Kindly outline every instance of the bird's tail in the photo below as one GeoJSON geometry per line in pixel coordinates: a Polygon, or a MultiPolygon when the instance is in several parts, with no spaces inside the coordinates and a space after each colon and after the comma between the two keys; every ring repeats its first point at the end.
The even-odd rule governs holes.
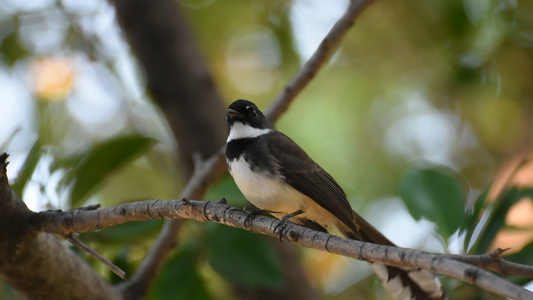
{"type": "MultiPolygon", "coordinates": [[[[387,266],[376,263],[369,263],[376,274],[382,281],[390,292],[399,300],[442,300],[446,299],[440,280],[433,274],[427,270],[421,269],[387,266]]],[[[347,225],[345,224],[339,224],[338,228],[345,236],[352,239],[384,245],[396,246],[375,228],[360,216],[354,212],[354,224],[347,225]]]]}

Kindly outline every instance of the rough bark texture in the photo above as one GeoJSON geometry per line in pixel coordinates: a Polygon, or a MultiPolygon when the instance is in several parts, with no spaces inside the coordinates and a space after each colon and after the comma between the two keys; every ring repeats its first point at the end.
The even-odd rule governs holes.
{"type": "MultiPolygon", "coordinates": [[[[454,256],[439,254],[432,254],[410,249],[375,244],[348,239],[289,223],[283,231],[282,236],[284,240],[307,247],[329,252],[361,260],[399,267],[419,268],[446,275],[477,286],[499,295],[513,299],[533,300],[533,293],[494,274],[471,264],[475,264],[477,259],[488,260],[477,256],[454,256]]],[[[223,201],[169,200],[151,200],[146,201],[124,204],[115,207],[105,208],[101,212],[95,211],[79,211],[69,216],[65,221],[65,214],[54,212],[44,212],[35,216],[34,224],[39,228],[56,232],[66,232],[82,230],[90,230],[104,226],[108,226],[133,220],[144,220],[156,218],[179,218],[194,219],[198,221],[211,221],[277,238],[279,233],[275,229],[280,224],[279,220],[261,215],[254,217],[252,221],[247,221],[249,213],[229,206],[223,201]],[[95,224],[96,215],[101,222],[95,224]]],[[[533,276],[533,270],[531,266],[522,265],[518,272],[527,271],[529,277],[533,276]]],[[[499,253],[489,254],[489,259],[496,260],[499,253]]],[[[479,266],[484,266],[483,261],[479,266]]]]}
{"type": "Polygon", "coordinates": [[[13,192],[8,184],[6,174],[6,163],[7,155],[3,154],[0,158],[0,277],[31,299],[121,299],[121,295],[110,285],[105,281],[89,266],[72,251],[60,243],[56,237],[48,233],[37,233],[29,220],[33,214],[19,197],[13,192]]]}

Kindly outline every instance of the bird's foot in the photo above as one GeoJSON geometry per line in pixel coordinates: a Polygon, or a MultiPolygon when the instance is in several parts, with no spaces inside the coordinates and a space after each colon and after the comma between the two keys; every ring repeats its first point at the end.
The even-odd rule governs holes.
{"type": "Polygon", "coordinates": [[[248,228],[251,224],[254,218],[258,215],[263,215],[267,213],[269,213],[271,212],[267,210],[257,209],[253,207],[247,206],[246,205],[243,209],[244,212],[248,213],[244,221],[244,224],[245,228],[248,228]]]}
{"type": "Polygon", "coordinates": [[[279,223],[274,229],[274,234],[277,231],[280,242],[282,242],[282,236],[283,238],[285,228],[290,221],[290,218],[294,217],[303,213],[303,211],[302,210],[298,210],[281,218],[280,222],[279,223]]]}

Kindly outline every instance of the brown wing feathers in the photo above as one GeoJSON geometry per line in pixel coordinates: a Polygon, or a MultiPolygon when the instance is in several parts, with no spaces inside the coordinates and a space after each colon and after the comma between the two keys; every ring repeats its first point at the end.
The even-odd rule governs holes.
{"type": "MultiPolygon", "coordinates": [[[[279,166],[282,166],[280,172],[291,186],[312,199],[325,209],[337,217],[340,222],[337,226],[345,236],[355,239],[385,245],[393,246],[395,245],[364,219],[353,211],[342,189],[334,179],[305,153],[299,146],[288,137],[281,133],[269,135],[269,139],[282,139],[277,141],[268,141],[266,145],[278,145],[278,148],[269,146],[269,150],[278,160],[279,166]]],[[[418,300],[445,299],[445,294],[439,294],[440,286],[436,287],[429,285],[430,292],[424,292],[410,277],[409,273],[424,272],[423,275],[432,279],[434,275],[424,270],[404,269],[386,266],[374,265],[373,269],[386,268],[387,275],[379,275],[383,281],[388,282],[399,278],[403,286],[409,286],[411,297],[418,300]],[[432,293],[438,296],[428,296],[432,293]]]]}

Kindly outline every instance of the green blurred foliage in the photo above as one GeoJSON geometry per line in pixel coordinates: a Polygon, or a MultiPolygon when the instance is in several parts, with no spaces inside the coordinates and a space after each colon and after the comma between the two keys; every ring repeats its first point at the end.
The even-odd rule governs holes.
{"type": "Polygon", "coordinates": [[[205,280],[200,276],[197,265],[198,261],[199,245],[195,241],[191,241],[183,246],[181,250],[169,258],[167,263],[155,281],[151,289],[147,299],[166,299],[175,300],[204,299],[209,300],[211,298],[205,285],[205,280]]]}
{"type": "Polygon", "coordinates": [[[208,224],[206,237],[207,259],[212,268],[223,277],[232,282],[250,289],[254,289],[265,288],[279,290],[285,285],[284,275],[282,272],[282,264],[273,247],[264,238],[249,232],[218,224],[208,224]]]}
{"type": "Polygon", "coordinates": [[[460,228],[464,226],[466,198],[466,192],[464,186],[458,180],[457,175],[450,170],[442,168],[422,168],[416,169],[410,169],[407,173],[402,176],[399,186],[399,192],[406,205],[409,212],[417,221],[424,217],[438,224],[437,231],[444,239],[448,239],[455,232],[460,228]]]}
{"type": "MultiPolygon", "coordinates": [[[[395,1],[375,1],[360,16],[335,55],[275,126],[290,136],[341,183],[355,209],[363,215],[371,201],[392,198],[405,200],[403,216],[410,214],[413,220],[426,220],[435,224],[434,236],[417,236],[409,247],[458,253],[482,253],[490,249],[500,229],[510,228],[505,221],[511,206],[532,193],[527,187],[507,187],[494,201],[486,198],[499,163],[531,141],[533,54],[533,1],[486,0],[395,1]],[[443,243],[439,249],[426,241],[432,239],[443,243]]],[[[0,150],[11,152],[12,167],[18,162],[17,173],[10,175],[15,191],[38,209],[66,209],[96,202],[108,206],[135,200],[177,198],[183,187],[175,157],[176,149],[161,114],[148,100],[142,75],[120,34],[109,37],[101,32],[119,32],[110,4],[100,0],[77,9],[63,1],[26,6],[13,5],[0,11],[0,85],[6,92],[0,103],[12,95],[17,108],[27,114],[0,139],[0,150]],[[42,57],[73,57],[78,78],[94,67],[98,83],[79,80],[64,101],[46,102],[29,91],[32,65],[42,57]],[[74,108],[83,96],[81,83],[94,93],[88,102],[97,106],[99,98],[119,103],[117,112],[102,123],[84,120],[74,108]]],[[[322,6],[316,1],[251,1],[179,0],[225,102],[246,97],[265,109],[303,63],[303,48],[316,47],[309,38],[323,33],[316,28],[332,26],[322,19],[333,14],[337,1],[322,6]]],[[[285,283],[278,258],[262,237],[216,224],[198,224],[184,227],[181,241],[150,292],[150,299],[232,299],[231,284],[241,284],[251,288],[280,288],[285,283]]],[[[80,235],[85,242],[129,272],[136,270],[163,222],[157,221],[130,223],[80,235]]],[[[325,299],[383,299],[387,294],[374,277],[331,285],[318,274],[307,274],[325,299]]],[[[227,198],[231,205],[242,207],[248,204],[227,174],[211,188],[205,199],[227,198]]],[[[483,292],[452,280],[443,280],[449,294],[456,299],[493,299],[483,292]]],[[[525,241],[529,246],[507,257],[513,261],[531,264],[531,241],[525,241]]],[[[87,261],[112,282],[121,282],[96,261],[87,261]]],[[[16,299],[16,292],[0,282],[0,298],[16,299]]],[[[105,114],[105,109],[93,113],[84,105],[81,115],[105,114]]],[[[314,253],[303,251],[310,265],[314,253]]],[[[389,216],[387,223],[395,223],[398,216],[389,216]]],[[[511,278],[524,285],[524,278],[511,278]]],[[[396,230],[399,241],[404,230],[396,230]]],[[[352,273],[365,274],[365,268],[352,273]]],[[[527,232],[532,228],[513,228],[527,232]]]]}
{"type": "Polygon", "coordinates": [[[87,199],[90,192],[99,186],[105,178],[116,170],[139,156],[156,143],[154,139],[144,137],[137,135],[129,135],[127,136],[122,136],[100,143],[88,151],[88,153],[82,155],[83,159],[72,171],[76,174],[69,177],[74,179],[70,196],[71,206],[76,207],[80,206],[87,199]]]}

